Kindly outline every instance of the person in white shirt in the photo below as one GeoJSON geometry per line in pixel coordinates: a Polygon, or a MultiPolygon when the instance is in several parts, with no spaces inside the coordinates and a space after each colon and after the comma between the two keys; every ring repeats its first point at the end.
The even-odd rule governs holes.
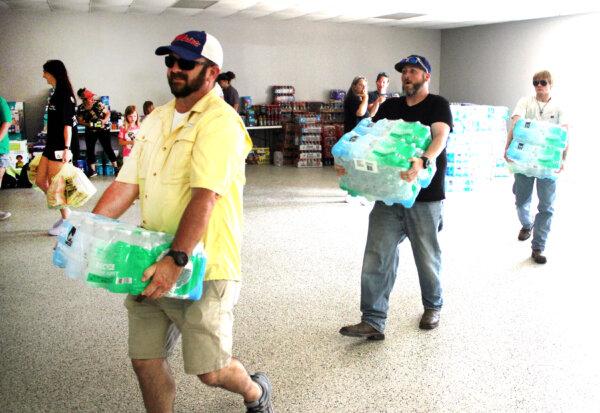
{"type": "MultiPolygon", "coordinates": [[[[543,254],[547,238],[550,231],[552,217],[554,210],[553,205],[556,194],[556,180],[530,177],[515,172],[515,182],[513,186],[513,192],[516,198],[516,208],[522,227],[518,235],[518,240],[525,241],[533,234],[532,245],[532,259],[539,264],[547,263],[547,258],[543,254]],[[538,211],[533,222],[530,212],[530,207],[534,183],[536,184],[538,200],[538,211]]],[[[556,100],[550,94],[553,83],[551,74],[547,69],[533,74],[533,85],[535,89],[535,96],[522,97],[518,102],[511,118],[512,122],[508,134],[505,152],[505,159],[510,162],[506,154],[513,138],[514,125],[521,118],[549,122],[557,124],[567,129],[567,120],[564,112],[556,100]]],[[[561,171],[563,170],[568,148],[564,150],[561,166],[561,171]]]]}

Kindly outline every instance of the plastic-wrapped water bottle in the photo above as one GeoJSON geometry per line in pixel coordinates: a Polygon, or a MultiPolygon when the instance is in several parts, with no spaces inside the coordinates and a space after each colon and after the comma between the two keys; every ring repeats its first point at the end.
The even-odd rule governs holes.
{"type": "Polygon", "coordinates": [[[432,142],[429,128],[419,123],[409,123],[401,120],[397,121],[382,120],[374,124],[366,119],[359,123],[355,129],[344,135],[332,149],[336,163],[345,168],[347,173],[340,178],[340,187],[353,196],[363,196],[369,200],[381,200],[387,204],[399,203],[407,207],[412,206],[421,188],[429,185],[435,172],[435,164],[425,170],[421,171],[418,178],[415,182],[406,182],[400,178],[400,172],[408,170],[411,166],[410,158],[420,157],[432,142]]]}
{"type": "Polygon", "coordinates": [[[75,233],[75,230],[72,224],[67,220],[63,220],[60,227],[60,231],[57,239],[57,243],[54,250],[53,257],[53,263],[56,267],[61,268],[66,268],[69,257],[69,249],[72,243],[72,239],[75,233]]]}
{"type": "Polygon", "coordinates": [[[515,125],[513,133],[513,139],[507,151],[507,157],[513,161],[507,164],[511,172],[524,174],[531,177],[556,179],[561,166],[563,152],[567,145],[567,134],[565,130],[557,125],[548,122],[519,119],[515,125]]]}
{"type": "MultiPolygon", "coordinates": [[[[169,249],[173,240],[173,235],[148,230],[89,213],[72,213],[71,227],[66,236],[59,239],[60,249],[54,255],[54,261],[57,266],[64,266],[66,274],[72,278],[86,280],[88,284],[118,293],[140,294],[151,281],[142,282],[143,272],[165,254],[169,249]]],[[[192,254],[188,265],[182,273],[177,282],[166,296],[175,298],[197,300],[202,296],[202,283],[207,260],[203,247],[199,244],[192,254]]]]}

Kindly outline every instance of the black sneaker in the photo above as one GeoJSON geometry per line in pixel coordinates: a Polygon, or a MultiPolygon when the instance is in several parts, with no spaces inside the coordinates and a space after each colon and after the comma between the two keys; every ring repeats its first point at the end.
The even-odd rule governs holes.
{"type": "Polygon", "coordinates": [[[262,390],[262,394],[258,401],[246,403],[247,413],[274,413],[271,399],[272,387],[271,383],[266,374],[261,372],[257,372],[249,377],[260,386],[262,390]]]}
{"type": "Polygon", "coordinates": [[[91,178],[97,176],[97,172],[94,170],[93,170],[89,173],[88,177],[91,178]]]}

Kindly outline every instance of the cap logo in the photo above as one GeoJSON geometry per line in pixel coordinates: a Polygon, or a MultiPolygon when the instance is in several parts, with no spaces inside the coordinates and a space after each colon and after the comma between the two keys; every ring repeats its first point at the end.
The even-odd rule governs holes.
{"type": "Polygon", "coordinates": [[[196,47],[200,46],[201,42],[191,37],[186,34],[181,34],[176,37],[174,41],[179,41],[187,43],[192,45],[192,46],[196,47]]]}

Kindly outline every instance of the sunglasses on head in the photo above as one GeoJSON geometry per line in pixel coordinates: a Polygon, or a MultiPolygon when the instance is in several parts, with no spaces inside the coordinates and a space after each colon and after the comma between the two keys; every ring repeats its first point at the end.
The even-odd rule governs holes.
{"type": "Polygon", "coordinates": [[[401,60],[401,63],[406,64],[418,65],[424,70],[428,73],[429,73],[427,67],[419,57],[415,56],[412,56],[401,60]]]}
{"type": "Polygon", "coordinates": [[[548,85],[548,81],[546,80],[533,80],[533,83],[534,87],[539,86],[537,85],[546,86],[548,85]]]}
{"type": "Polygon", "coordinates": [[[194,69],[197,65],[204,64],[196,61],[177,58],[171,55],[167,55],[165,58],[165,65],[169,68],[173,68],[176,62],[180,69],[187,71],[194,69]]]}

